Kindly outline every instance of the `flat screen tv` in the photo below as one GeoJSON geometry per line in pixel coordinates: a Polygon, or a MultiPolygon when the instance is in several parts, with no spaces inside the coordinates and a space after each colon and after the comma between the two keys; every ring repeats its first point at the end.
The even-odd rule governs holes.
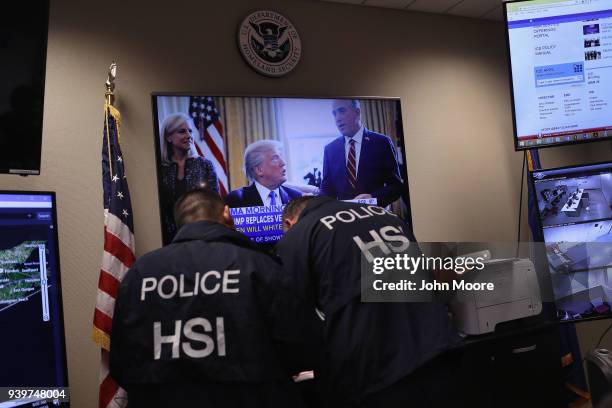
{"type": "Polygon", "coordinates": [[[46,61],[49,5],[48,0],[23,0],[11,2],[3,8],[4,17],[0,29],[0,173],[7,173],[25,175],[35,175],[40,174],[42,135],[44,88],[46,61]]]}
{"type": "Polygon", "coordinates": [[[509,55],[515,146],[516,150],[612,139],[612,0],[527,0],[504,3],[507,43],[509,55]]]}
{"type": "MultiPolygon", "coordinates": [[[[48,389],[68,387],[59,260],[55,192],[0,191],[0,334],[0,347],[2,358],[2,368],[0,372],[0,387],[19,388],[44,387],[48,389]]],[[[57,395],[48,394],[32,399],[23,399],[14,394],[12,399],[4,393],[0,398],[0,407],[26,407],[69,406],[64,402],[68,394],[62,398],[58,391],[57,395]]]]}
{"type": "Polygon", "coordinates": [[[543,170],[532,172],[533,187],[537,202],[540,226],[544,240],[558,317],[564,321],[571,321],[612,316],[612,162],[543,170]]]}
{"type": "Polygon", "coordinates": [[[158,181],[163,243],[168,245],[176,232],[172,212],[173,204],[181,193],[199,187],[210,187],[218,191],[230,207],[237,228],[256,243],[273,244],[282,236],[281,215],[283,208],[290,200],[305,194],[330,196],[335,199],[354,200],[387,208],[407,221],[411,222],[409,196],[405,161],[400,99],[394,98],[327,98],[228,96],[193,94],[160,94],[153,94],[153,102],[158,181]]]}

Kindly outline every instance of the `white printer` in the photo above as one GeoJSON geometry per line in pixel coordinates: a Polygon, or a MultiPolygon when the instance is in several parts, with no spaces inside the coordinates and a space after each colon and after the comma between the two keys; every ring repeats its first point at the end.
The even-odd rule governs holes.
{"type": "MultiPolygon", "coordinates": [[[[473,270],[465,273],[458,278],[473,283],[494,283],[494,290],[457,290],[456,294],[451,303],[451,308],[456,326],[459,331],[469,335],[475,335],[493,332],[498,323],[538,315],[542,310],[541,296],[535,268],[532,262],[528,259],[512,258],[514,259],[501,259],[484,261],[484,270],[473,270]]],[[[484,259],[490,259],[490,254],[484,259]]]]}

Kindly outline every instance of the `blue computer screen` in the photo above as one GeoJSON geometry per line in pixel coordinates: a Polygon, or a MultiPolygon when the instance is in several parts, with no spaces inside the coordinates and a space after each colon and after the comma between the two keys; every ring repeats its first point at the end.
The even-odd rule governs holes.
{"type": "MultiPolygon", "coordinates": [[[[67,387],[67,378],[60,275],[58,253],[57,230],[54,193],[6,193],[0,192],[0,350],[1,356],[0,387],[67,387]]],[[[0,406],[47,406],[45,401],[17,403],[0,400],[0,406]]],[[[54,406],[53,401],[49,401],[49,406],[54,406]]]]}

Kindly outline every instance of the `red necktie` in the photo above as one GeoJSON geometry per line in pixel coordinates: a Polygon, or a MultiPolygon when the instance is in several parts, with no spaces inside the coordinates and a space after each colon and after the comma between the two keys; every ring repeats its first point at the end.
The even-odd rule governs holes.
{"type": "Polygon", "coordinates": [[[347,166],[348,180],[354,190],[356,187],[356,150],[355,145],[356,141],[353,139],[349,140],[350,145],[347,166]]]}

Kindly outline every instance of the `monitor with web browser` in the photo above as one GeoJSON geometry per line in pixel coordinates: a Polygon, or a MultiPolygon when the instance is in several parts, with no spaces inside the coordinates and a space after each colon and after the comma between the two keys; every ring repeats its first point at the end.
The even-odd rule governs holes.
{"type": "Polygon", "coordinates": [[[515,149],[554,146],[612,139],[612,23],[612,0],[525,0],[504,3],[513,110],[515,149]]]}

